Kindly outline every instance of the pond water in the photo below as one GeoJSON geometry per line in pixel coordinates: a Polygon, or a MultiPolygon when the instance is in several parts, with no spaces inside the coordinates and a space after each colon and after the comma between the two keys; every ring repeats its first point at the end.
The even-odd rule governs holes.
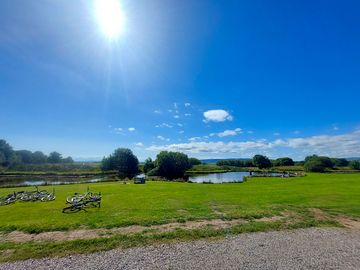
{"type": "Polygon", "coordinates": [[[215,173],[203,175],[190,176],[188,181],[190,182],[197,183],[215,183],[213,184],[220,183],[241,182],[245,181],[244,180],[244,177],[248,176],[251,174],[248,172],[227,172],[225,173],[215,173]]]}
{"type": "Polygon", "coordinates": [[[111,179],[105,178],[61,178],[45,178],[23,177],[8,177],[10,178],[5,178],[1,179],[0,177],[0,187],[9,187],[32,186],[55,185],[73,184],[84,183],[92,183],[108,181],[111,179]]]}

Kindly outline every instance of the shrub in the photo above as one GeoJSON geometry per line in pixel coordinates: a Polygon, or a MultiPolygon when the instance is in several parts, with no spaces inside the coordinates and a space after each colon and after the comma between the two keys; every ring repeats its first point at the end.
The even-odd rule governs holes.
{"type": "Polygon", "coordinates": [[[349,164],[350,168],[354,170],[360,170],[360,162],[359,160],[357,161],[351,161],[349,164]]]}

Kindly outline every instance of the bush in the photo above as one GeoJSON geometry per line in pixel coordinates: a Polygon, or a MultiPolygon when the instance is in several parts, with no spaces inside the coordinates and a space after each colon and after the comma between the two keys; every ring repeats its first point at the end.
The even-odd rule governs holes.
{"type": "Polygon", "coordinates": [[[159,171],[158,167],[156,167],[151,170],[147,172],[147,176],[158,176],[159,175],[159,171]]]}
{"type": "Polygon", "coordinates": [[[227,160],[221,160],[216,163],[217,166],[225,166],[242,167],[252,167],[254,166],[252,160],[248,159],[231,159],[227,160]]]}
{"type": "Polygon", "coordinates": [[[351,161],[349,164],[350,168],[354,170],[360,170],[360,161],[351,161]]]}
{"type": "Polygon", "coordinates": [[[201,163],[201,161],[199,159],[195,158],[189,158],[189,163],[191,167],[196,165],[200,165],[201,163]]]}
{"type": "Polygon", "coordinates": [[[324,172],[326,170],[326,166],[324,166],[323,162],[320,161],[322,160],[314,159],[312,160],[308,160],[310,161],[305,162],[304,167],[305,171],[312,172],[324,172]]]}
{"type": "Polygon", "coordinates": [[[345,167],[349,165],[349,161],[347,159],[343,158],[332,158],[331,160],[334,165],[338,167],[345,167]]]}
{"type": "Polygon", "coordinates": [[[304,167],[305,171],[314,172],[323,172],[327,169],[329,168],[330,169],[334,167],[334,165],[332,161],[329,157],[313,155],[314,156],[309,156],[305,158],[305,162],[304,167]]]}
{"type": "Polygon", "coordinates": [[[155,164],[150,157],[146,159],[144,163],[143,170],[144,173],[148,173],[150,171],[155,168],[155,164]]]}

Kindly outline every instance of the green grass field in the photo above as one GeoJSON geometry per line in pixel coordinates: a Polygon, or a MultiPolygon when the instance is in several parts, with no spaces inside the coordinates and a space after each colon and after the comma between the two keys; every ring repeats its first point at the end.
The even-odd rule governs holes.
{"type": "MultiPolygon", "coordinates": [[[[0,232],[5,233],[16,230],[32,233],[37,233],[46,231],[94,228],[110,228],[137,224],[146,226],[174,222],[182,223],[189,220],[218,219],[228,220],[241,218],[249,222],[222,229],[216,229],[210,226],[189,230],[179,228],[169,232],[164,232],[125,234],[116,234],[93,239],[81,239],[61,241],[48,241],[16,243],[0,241],[0,262],[52,256],[61,256],[107,250],[118,247],[125,248],[162,242],[190,240],[219,237],[237,233],[310,227],[315,226],[335,226],[340,224],[333,217],[339,215],[360,218],[360,174],[336,174],[308,174],[308,176],[295,178],[253,178],[243,183],[233,184],[200,184],[161,182],[148,182],[144,185],[122,184],[116,182],[55,186],[57,197],[56,201],[46,203],[38,202],[17,203],[0,207],[0,232]],[[95,192],[102,192],[103,196],[102,208],[70,214],[64,214],[60,211],[65,205],[65,197],[76,192],[85,192],[88,186],[95,192]],[[286,211],[297,214],[282,221],[265,222],[258,218],[280,215],[286,211]],[[319,221],[311,212],[310,208],[319,208],[331,218],[319,221]]],[[[0,197],[16,190],[33,189],[34,188],[0,188],[0,197]]],[[[51,192],[52,187],[45,187],[51,192]]]]}
{"type": "MultiPolygon", "coordinates": [[[[55,186],[56,201],[44,203],[40,202],[20,202],[0,208],[0,230],[5,231],[20,230],[28,232],[36,232],[56,230],[66,230],[80,227],[99,228],[107,228],[137,224],[146,225],[166,223],[176,221],[219,218],[219,212],[228,219],[268,216],[289,207],[304,208],[319,208],[326,211],[342,213],[347,215],[360,217],[360,174],[310,174],[305,177],[283,179],[279,178],[253,178],[242,184],[221,184],[215,185],[165,182],[148,182],[144,185],[123,185],[116,182],[72,185],[55,186]],[[64,214],[60,211],[65,205],[65,197],[76,192],[85,192],[88,185],[91,191],[103,193],[102,208],[74,214],[64,214]]],[[[17,190],[32,190],[32,186],[25,188],[6,188],[0,189],[0,197],[17,190]]],[[[44,187],[51,191],[51,186],[44,187]]]]}

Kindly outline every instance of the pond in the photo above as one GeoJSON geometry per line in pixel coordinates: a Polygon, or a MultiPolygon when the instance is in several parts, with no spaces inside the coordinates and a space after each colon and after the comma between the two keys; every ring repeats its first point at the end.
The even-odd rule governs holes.
{"type": "Polygon", "coordinates": [[[249,176],[251,172],[228,172],[224,173],[214,173],[203,175],[190,176],[188,181],[194,183],[215,183],[213,184],[221,183],[242,182],[244,181],[244,177],[249,176]]]}
{"type": "Polygon", "coordinates": [[[111,179],[103,177],[97,178],[93,177],[87,178],[67,178],[61,177],[57,178],[55,177],[48,178],[36,177],[30,177],[32,176],[27,177],[21,176],[23,177],[14,177],[0,178],[0,187],[12,187],[29,186],[33,186],[56,185],[74,184],[85,183],[93,183],[100,182],[111,181],[111,179]]]}

